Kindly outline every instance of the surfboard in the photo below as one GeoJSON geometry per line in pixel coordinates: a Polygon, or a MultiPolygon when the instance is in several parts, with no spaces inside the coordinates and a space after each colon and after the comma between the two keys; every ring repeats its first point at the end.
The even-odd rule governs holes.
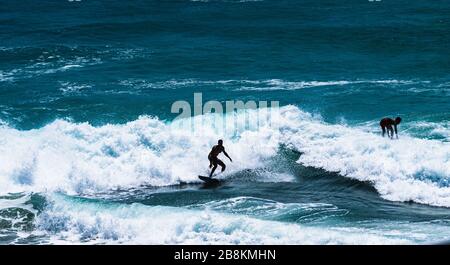
{"type": "Polygon", "coordinates": [[[199,175],[198,177],[203,181],[208,184],[218,184],[221,182],[217,179],[213,178],[211,178],[204,176],[199,175]]]}

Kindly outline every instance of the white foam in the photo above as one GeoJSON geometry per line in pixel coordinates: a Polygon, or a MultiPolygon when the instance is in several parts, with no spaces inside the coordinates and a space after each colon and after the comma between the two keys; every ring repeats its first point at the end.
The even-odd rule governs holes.
{"type": "MultiPolygon", "coordinates": [[[[1,192],[32,190],[62,190],[71,194],[102,191],[119,187],[134,187],[145,184],[159,186],[198,181],[196,175],[208,173],[208,161],[206,157],[212,145],[220,138],[224,139],[227,151],[234,160],[232,164],[225,159],[227,169],[222,177],[226,178],[228,174],[247,169],[265,168],[276,154],[280,144],[285,144],[303,153],[298,162],[302,164],[336,172],[344,176],[371,182],[383,198],[395,201],[412,201],[433,205],[450,207],[450,143],[436,140],[420,139],[401,135],[399,140],[391,140],[358,128],[327,124],[293,106],[288,106],[277,109],[262,109],[226,115],[209,114],[167,124],[155,118],[143,117],[125,124],[94,127],[86,123],[78,124],[58,120],[40,129],[28,131],[20,131],[7,127],[0,127],[0,162],[0,182],[1,192]],[[256,117],[273,117],[269,122],[261,122],[257,126],[239,127],[232,131],[220,130],[220,124],[232,125],[236,119],[241,120],[248,116],[253,120],[262,120],[256,117]],[[186,122],[198,126],[194,133],[180,125],[186,122]]],[[[282,174],[266,174],[273,181],[292,181],[282,174]]]]}
{"type": "Polygon", "coordinates": [[[421,135],[425,135],[428,137],[435,137],[441,139],[445,139],[446,141],[450,141],[450,122],[448,121],[439,122],[439,123],[435,122],[417,121],[419,122],[414,122],[410,124],[407,124],[409,128],[409,131],[412,131],[412,133],[419,132],[417,133],[421,135]]]}
{"type": "Polygon", "coordinates": [[[398,141],[380,137],[380,135],[341,125],[331,125],[316,121],[307,121],[293,122],[302,119],[302,115],[293,111],[287,111],[290,116],[287,120],[294,124],[288,127],[285,142],[291,143],[297,150],[303,153],[298,162],[307,166],[319,167],[330,171],[337,172],[342,175],[364,181],[371,181],[383,198],[395,201],[412,201],[434,205],[450,207],[450,189],[449,185],[450,175],[450,143],[433,140],[420,139],[402,135],[398,141]]]}
{"type": "Polygon", "coordinates": [[[58,89],[64,93],[77,93],[82,91],[88,89],[92,88],[92,85],[88,84],[82,84],[74,82],[59,82],[61,86],[61,87],[58,89]]]}
{"type": "Polygon", "coordinates": [[[190,205],[189,208],[200,209],[204,209],[230,213],[239,214],[272,220],[281,218],[282,219],[287,216],[297,216],[297,222],[309,222],[323,221],[328,218],[347,215],[349,211],[345,209],[340,209],[332,204],[320,203],[283,203],[271,200],[252,197],[243,196],[199,204],[190,205]]]}
{"type": "Polygon", "coordinates": [[[401,226],[397,226],[396,231],[370,228],[344,227],[316,227],[291,223],[262,220],[240,215],[220,213],[207,210],[193,210],[184,208],[157,206],[145,206],[140,204],[124,205],[108,203],[88,202],[82,202],[74,199],[66,200],[57,196],[52,199],[49,208],[37,217],[36,224],[40,233],[44,232],[51,236],[51,243],[68,244],[84,242],[90,244],[118,244],[122,243],[133,244],[407,244],[429,240],[430,233],[408,229],[403,230],[401,226]]]}
{"type": "Polygon", "coordinates": [[[38,76],[63,72],[76,68],[81,68],[98,64],[102,63],[101,58],[91,57],[83,57],[79,56],[72,58],[66,59],[62,59],[60,55],[45,55],[49,52],[43,52],[43,54],[34,60],[30,60],[30,64],[21,68],[13,69],[6,71],[0,71],[0,81],[13,81],[17,79],[26,78],[32,78],[38,76]]]}
{"type": "Polygon", "coordinates": [[[8,125],[8,123],[0,119],[0,127],[7,127],[8,125]]]}
{"type": "Polygon", "coordinates": [[[213,86],[220,85],[220,89],[231,89],[235,91],[265,91],[288,90],[297,90],[307,88],[330,86],[340,86],[354,84],[378,84],[405,85],[419,83],[429,83],[429,81],[397,80],[393,79],[381,80],[341,80],[319,81],[315,80],[311,81],[291,81],[279,79],[255,80],[240,79],[240,80],[233,79],[227,80],[209,80],[189,79],[173,80],[154,82],[143,79],[128,79],[126,80],[122,80],[119,84],[137,89],[177,89],[192,86],[213,86]]]}
{"type": "Polygon", "coordinates": [[[14,72],[8,72],[0,71],[0,82],[9,82],[14,80],[15,79],[11,76],[13,76],[14,72]]]}
{"type": "Polygon", "coordinates": [[[6,197],[0,198],[0,210],[6,209],[9,208],[17,208],[19,207],[27,210],[34,213],[38,212],[29,204],[26,203],[31,199],[31,194],[26,194],[22,196],[18,196],[6,197]]]}

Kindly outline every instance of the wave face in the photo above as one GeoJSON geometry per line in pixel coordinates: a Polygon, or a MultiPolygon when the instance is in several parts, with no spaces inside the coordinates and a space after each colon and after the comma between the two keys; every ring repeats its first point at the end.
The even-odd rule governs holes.
{"type": "MultiPolygon", "coordinates": [[[[168,123],[146,116],[122,125],[109,125],[94,127],[86,123],[79,124],[58,120],[40,129],[25,131],[4,127],[0,129],[2,134],[0,158],[5,163],[0,169],[2,192],[25,191],[62,191],[72,194],[81,194],[142,185],[165,186],[188,182],[197,182],[197,174],[207,174],[207,153],[218,138],[223,138],[228,151],[234,158],[221,178],[240,171],[265,167],[278,152],[280,145],[285,145],[302,153],[297,163],[338,173],[342,176],[372,183],[382,197],[392,201],[412,201],[437,206],[450,207],[450,147],[448,142],[403,136],[396,140],[391,140],[359,128],[325,123],[321,119],[292,106],[286,106],[278,109],[261,109],[223,115],[210,114],[168,123]],[[220,124],[231,124],[237,121],[245,121],[246,117],[260,122],[251,126],[237,126],[232,134],[221,128],[220,124]],[[185,124],[198,126],[195,131],[185,129],[185,124]]],[[[289,181],[290,177],[274,175],[272,181],[289,181]]]]}

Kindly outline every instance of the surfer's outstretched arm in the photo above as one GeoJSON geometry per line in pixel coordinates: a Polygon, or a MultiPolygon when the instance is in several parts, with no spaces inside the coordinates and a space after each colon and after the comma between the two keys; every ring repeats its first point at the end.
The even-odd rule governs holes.
{"type": "Polygon", "coordinates": [[[396,138],[398,138],[397,130],[397,126],[395,123],[394,127],[396,138]]]}
{"type": "Polygon", "coordinates": [[[232,163],[232,160],[228,154],[227,154],[225,150],[223,150],[224,155],[228,158],[229,158],[229,159],[232,163]]]}

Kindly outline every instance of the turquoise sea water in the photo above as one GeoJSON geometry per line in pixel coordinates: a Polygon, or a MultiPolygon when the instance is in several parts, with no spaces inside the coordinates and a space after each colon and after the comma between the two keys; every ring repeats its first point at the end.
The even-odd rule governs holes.
{"type": "Polygon", "coordinates": [[[333,1],[256,0],[154,1],[6,1],[0,5],[0,244],[100,243],[117,244],[425,244],[446,241],[450,239],[450,52],[450,3],[446,1],[371,1],[355,0],[333,1]],[[179,99],[193,103],[194,93],[202,93],[203,100],[279,101],[280,107],[271,109],[271,122],[236,129],[230,133],[217,129],[217,124],[230,124],[234,119],[266,117],[268,109],[200,115],[188,120],[203,123],[194,131],[177,126],[170,106],[179,99]],[[208,173],[207,153],[220,137],[233,160],[219,177],[224,183],[214,187],[204,186],[196,176],[208,173]],[[381,139],[378,121],[385,116],[402,116],[398,140],[381,139]]]}

